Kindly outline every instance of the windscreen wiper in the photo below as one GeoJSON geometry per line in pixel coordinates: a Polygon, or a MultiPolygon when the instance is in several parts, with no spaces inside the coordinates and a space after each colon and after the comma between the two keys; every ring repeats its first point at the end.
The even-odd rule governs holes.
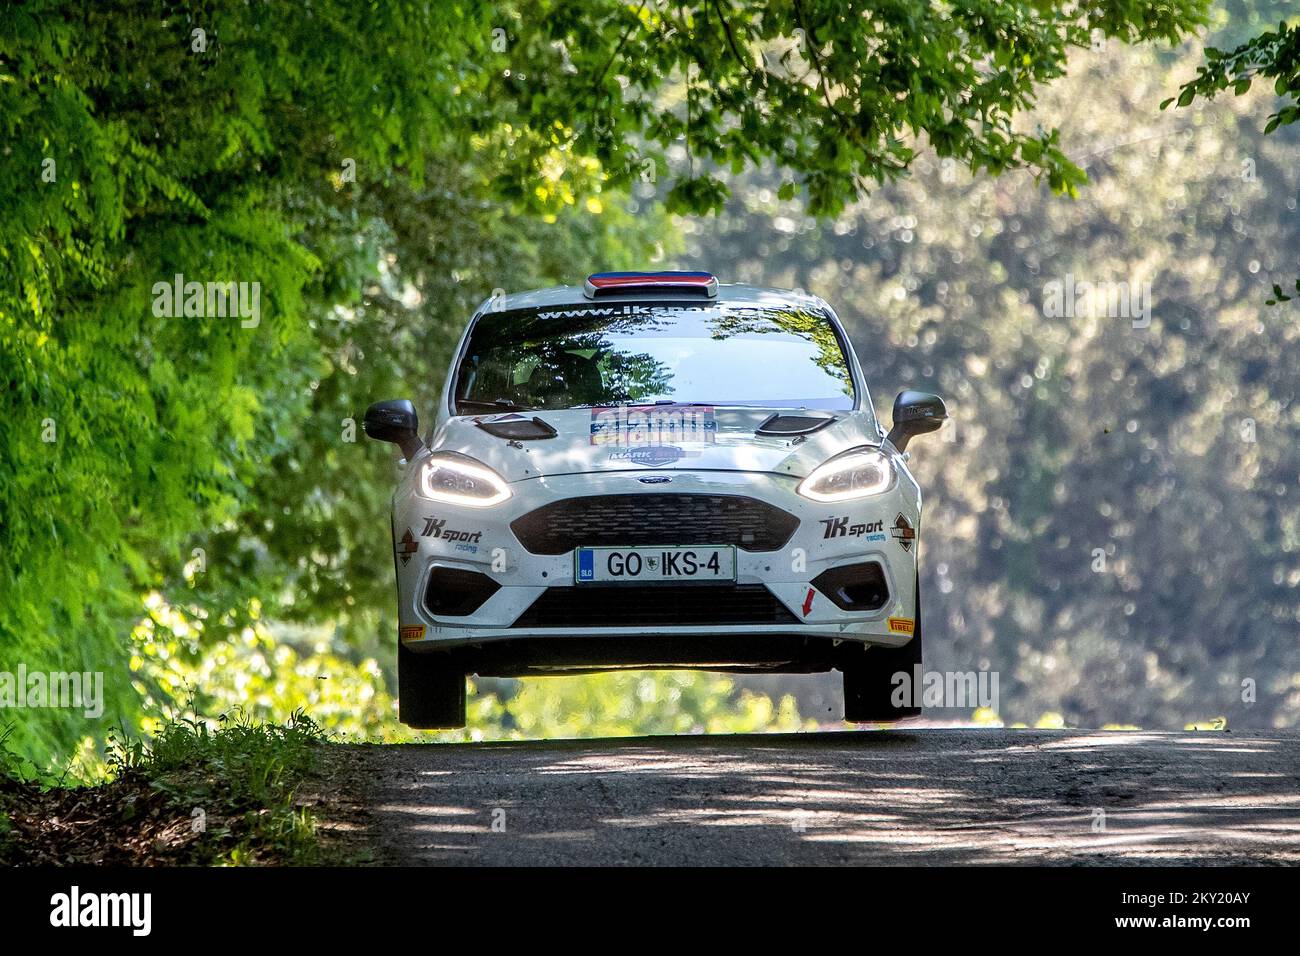
{"type": "MultiPolygon", "coordinates": [[[[581,403],[567,406],[571,409],[602,407],[643,406],[709,407],[716,407],[718,403],[708,402],[682,402],[661,399],[650,402],[638,400],[623,400],[606,402],[598,405],[590,403],[581,403]]],[[[737,407],[752,407],[750,406],[733,406],[737,407]]]]}
{"type": "Polygon", "coordinates": [[[467,399],[457,399],[456,403],[458,407],[462,405],[470,405],[491,410],[522,412],[533,411],[537,410],[530,407],[519,405],[509,400],[500,398],[491,402],[467,399]]]}

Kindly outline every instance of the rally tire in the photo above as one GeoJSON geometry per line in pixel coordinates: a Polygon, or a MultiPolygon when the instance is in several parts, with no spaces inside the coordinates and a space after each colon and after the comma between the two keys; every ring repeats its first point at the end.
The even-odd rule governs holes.
{"type": "Polygon", "coordinates": [[[414,729],[451,729],[464,727],[466,723],[466,676],[460,667],[449,667],[442,654],[419,654],[399,645],[398,654],[399,721],[414,729]]]}
{"type": "Polygon", "coordinates": [[[894,674],[901,672],[911,675],[922,662],[921,602],[918,575],[916,592],[916,614],[915,633],[907,644],[897,648],[873,647],[866,650],[861,659],[843,668],[844,720],[851,722],[891,722],[921,715],[922,707],[895,707],[891,699],[895,689],[894,674]]]}

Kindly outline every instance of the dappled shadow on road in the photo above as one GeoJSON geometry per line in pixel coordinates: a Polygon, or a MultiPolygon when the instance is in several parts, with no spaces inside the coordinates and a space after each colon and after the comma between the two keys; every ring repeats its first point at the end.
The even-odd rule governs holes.
{"type": "Polygon", "coordinates": [[[372,837],[385,859],[400,863],[544,864],[1131,863],[1136,864],[1300,862],[1300,743],[1295,736],[1216,733],[1163,734],[1068,731],[922,730],[751,736],[630,738],[607,740],[352,748],[369,789],[372,837]]]}

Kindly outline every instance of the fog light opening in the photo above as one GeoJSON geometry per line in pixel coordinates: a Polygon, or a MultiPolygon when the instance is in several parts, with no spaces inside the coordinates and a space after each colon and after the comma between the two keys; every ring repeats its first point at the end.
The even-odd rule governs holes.
{"type": "Polygon", "coordinates": [[[840,609],[848,611],[873,611],[882,608],[889,599],[889,590],[883,570],[879,563],[873,561],[836,567],[824,571],[811,582],[816,589],[827,597],[840,609]]]}

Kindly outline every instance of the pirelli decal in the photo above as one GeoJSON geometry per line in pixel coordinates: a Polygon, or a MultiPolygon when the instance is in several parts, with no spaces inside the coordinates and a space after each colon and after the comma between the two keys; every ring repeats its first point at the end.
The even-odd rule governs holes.
{"type": "Polygon", "coordinates": [[[913,634],[915,630],[915,621],[912,619],[892,617],[888,619],[888,627],[891,632],[907,634],[913,634]]]}
{"type": "Polygon", "coordinates": [[[425,632],[425,625],[407,625],[399,627],[399,637],[400,641],[404,642],[422,639],[425,632]]]}

